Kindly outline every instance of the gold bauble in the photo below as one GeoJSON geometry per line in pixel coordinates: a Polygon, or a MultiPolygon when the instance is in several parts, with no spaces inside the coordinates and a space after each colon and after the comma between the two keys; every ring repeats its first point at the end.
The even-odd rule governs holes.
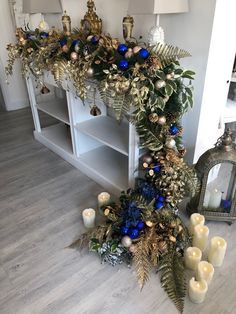
{"type": "Polygon", "coordinates": [[[143,168],[148,168],[149,165],[147,163],[143,163],[143,168]]]}
{"type": "Polygon", "coordinates": [[[157,123],[159,119],[158,114],[157,113],[153,113],[149,115],[149,118],[150,122],[155,123],[157,123]]]}
{"type": "Polygon", "coordinates": [[[149,170],[149,174],[150,176],[154,176],[154,170],[150,169],[152,170],[149,170]]]}
{"type": "Polygon", "coordinates": [[[152,226],[153,228],[153,222],[149,221],[146,221],[145,223],[147,226],[151,228],[152,226]]]}
{"type": "Polygon", "coordinates": [[[125,54],[125,58],[128,59],[132,57],[134,53],[133,54],[133,49],[129,48],[127,52],[125,54]]]}
{"type": "Polygon", "coordinates": [[[75,52],[77,52],[78,53],[80,49],[79,43],[78,45],[77,43],[74,47],[75,52]]]}

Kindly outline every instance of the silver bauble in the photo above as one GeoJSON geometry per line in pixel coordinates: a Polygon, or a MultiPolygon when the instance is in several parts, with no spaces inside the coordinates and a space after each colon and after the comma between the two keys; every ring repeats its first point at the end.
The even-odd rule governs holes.
{"type": "Polygon", "coordinates": [[[76,52],[72,52],[70,56],[72,61],[74,61],[78,60],[78,53],[76,52]]]}
{"type": "Polygon", "coordinates": [[[166,122],[166,117],[164,116],[160,116],[158,120],[158,124],[160,125],[164,125],[166,122]]]}
{"type": "Polygon", "coordinates": [[[176,143],[174,139],[170,138],[171,139],[167,139],[165,145],[167,148],[173,149],[176,145],[176,143]]]}
{"type": "Polygon", "coordinates": [[[156,89],[160,89],[166,86],[166,82],[163,80],[158,80],[155,84],[156,89]]]}
{"type": "Polygon", "coordinates": [[[143,48],[139,46],[135,46],[133,49],[133,53],[135,53],[135,54],[139,52],[139,51],[143,48]]]}
{"type": "Polygon", "coordinates": [[[91,66],[87,71],[87,76],[88,78],[92,78],[94,74],[94,70],[91,66]]]}
{"type": "Polygon", "coordinates": [[[128,236],[124,236],[121,241],[121,242],[124,247],[129,248],[132,244],[132,239],[128,236]]]}
{"type": "Polygon", "coordinates": [[[77,52],[78,53],[80,49],[80,48],[79,44],[76,44],[74,48],[75,52],[77,52]]]}

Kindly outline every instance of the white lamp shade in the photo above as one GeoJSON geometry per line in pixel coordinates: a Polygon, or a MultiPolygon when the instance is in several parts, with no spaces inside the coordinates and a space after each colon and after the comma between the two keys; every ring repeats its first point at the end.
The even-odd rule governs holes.
{"type": "Polygon", "coordinates": [[[38,13],[62,13],[62,8],[61,1],[59,0],[23,0],[23,13],[27,13],[31,14],[38,13]]]}
{"type": "Polygon", "coordinates": [[[162,14],[179,13],[188,12],[189,8],[188,4],[188,0],[129,0],[128,14],[138,15],[153,14],[162,14]]]}

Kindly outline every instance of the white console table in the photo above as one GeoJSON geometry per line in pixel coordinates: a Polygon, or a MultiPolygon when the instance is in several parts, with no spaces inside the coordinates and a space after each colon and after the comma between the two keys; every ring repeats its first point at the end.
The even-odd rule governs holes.
{"type": "MultiPolygon", "coordinates": [[[[106,107],[97,93],[95,100],[102,113],[100,116],[93,117],[90,113],[92,103],[87,100],[83,103],[81,99],[77,97],[73,91],[73,84],[64,81],[60,90],[55,82],[51,73],[46,72],[44,76],[44,81],[51,93],[42,95],[37,88],[33,78],[29,78],[26,80],[35,128],[34,135],[35,139],[43,144],[94,180],[100,184],[107,190],[114,194],[119,195],[121,191],[133,186],[137,172],[139,159],[138,138],[134,126],[127,121],[123,121],[119,124],[112,115],[111,110],[106,107]],[[57,123],[43,129],[39,115],[40,110],[56,119],[57,123]],[[67,84],[71,85],[69,90],[67,84]]],[[[92,96],[87,99],[93,99],[92,96]]]]}

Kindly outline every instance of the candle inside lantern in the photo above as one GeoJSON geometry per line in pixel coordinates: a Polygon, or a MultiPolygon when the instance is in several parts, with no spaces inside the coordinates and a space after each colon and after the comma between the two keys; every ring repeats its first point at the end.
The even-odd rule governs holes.
{"type": "Polygon", "coordinates": [[[213,265],[205,261],[201,261],[197,266],[197,268],[196,279],[200,281],[200,280],[204,280],[207,282],[208,286],[212,280],[214,273],[214,269],[213,265]]]}
{"type": "Polygon", "coordinates": [[[189,282],[189,296],[190,300],[194,303],[201,303],[204,301],[206,294],[208,290],[208,286],[206,281],[204,280],[196,281],[195,278],[192,278],[189,282]]]}
{"type": "Polygon", "coordinates": [[[111,199],[111,198],[110,194],[106,192],[103,192],[99,194],[98,197],[98,208],[102,208],[101,207],[109,204],[111,199]]]}
{"type": "Polygon", "coordinates": [[[202,251],[204,251],[207,245],[208,238],[209,234],[209,228],[206,226],[198,225],[194,227],[193,240],[193,246],[197,247],[202,251]]]}
{"type": "Polygon", "coordinates": [[[90,208],[89,209],[85,209],[82,214],[84,225],[87,228],[94,228],[95,226],[95,221],[96,213],[94,209],[90,208]]]}
{"type": "Polygon", "coordinates": [[[227,246],[227,243],[223,238],[219,237],[213,237],[211,240],[208,255],[208,260],[212,265],[216,267],[220,267],[223,263],[227,246]]]}
{"type": "Polygon", "coordinates": [[[205,217],[204,216],[197,213],[195,213],[191,215],[189,225],[189,231],[192,235],[194,231],[194,227],[197,225],[204,225],[205,221],[205,217]]]}
{"type": "Polygon", "coordinates": [[[208,190],[206,190],[205,193],[203,205],[203,207],[208,208],[211,195],[210,191],[208,190]]]}
{"type": "Polygon", "coordinates": [[[211,195],[209,201],[208,207],[211,208],[215,209],[220,207],[222,197],[222,193],[219,190],[215,189],[211,192],[211,195]]]}
{"type": "Polygon", "coordinates": [[[196,270],[197,268],[197,266],[200,261],[202,257],[202,253],[200,249],[196,247],[189,247],[185,252],[184,256],[185,264],[186,267],[192,270],[196,270]]]}

